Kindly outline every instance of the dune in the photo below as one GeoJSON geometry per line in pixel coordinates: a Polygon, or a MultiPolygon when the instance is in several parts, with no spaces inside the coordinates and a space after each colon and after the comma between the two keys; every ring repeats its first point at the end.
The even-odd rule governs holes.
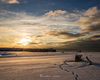
{"type": "Polygon", "coordinates": [[[13,51],[0,51],[0,80],[99,80],[100,78],[100,52],[67,52],[35,52],[13,51]],[[81,54],[82,56],[83,61],[79,62],[74,62],[76,53],[77,54],[81,54]],[[93,63],[93,65],[89,65],[87,60],[86,57],[87,55],[89,58],[93,63]]]}

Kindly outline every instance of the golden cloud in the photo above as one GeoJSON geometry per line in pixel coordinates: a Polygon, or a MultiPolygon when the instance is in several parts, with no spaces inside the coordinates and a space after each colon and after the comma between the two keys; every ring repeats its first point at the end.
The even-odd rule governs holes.
{"type": "Polygon", "coordinates": [[[0,29],[2,29],[8,31],[15,32],[15,30],[5,27],[0,27],[0,29]]]}
{"type": "Polygon", "coordinates": [[[45,35],[47,35],[57,37],[60,39],[60,38],[65,39],[69,38],[67,39],[78,37],[83,36],[81,34],[71,33],[68,32],[64,30],[60,30],[56,31],[50,31],[45,33],[45,35]]]}
{"type": "MultiPolygon", "coordinates": [[[[81,28],[83,33],[84,31],[86,34],[86,31],[100,31],[100,10],[97,9],[97,7],[93,7],[91,8],[90,8],[84,12],[82,12],[80,17],[79,20],[75,21],[73,25],[72,23],[72,26],[77,26],[81,28]]],[[[81,32],[81,31],[80,30],[80,32],[81,32]]]]}
{"type": "Polygon", "coordinates": [[[99,11],[100,13],[100,10],[97,9],[97,7],[91,7],[93,8],[89,8],[85,13],[84,11],[84,16],[91,16],[97,14],[99,11]]]}
{"type": "MultiPolygon", "coordinates": [[[[81,11],[77,10],[73,10],[74,13],[69,13],[67,11],[68,15],[67,13],[65,17],[69,18],[70,17],[77,18],[90,17],[91,17],[99,13],[100,13],[100,9],[99,11],[96,6],[91,8],[90,8],[87,10],[81,11]]],[[[85,20],[84,19],[84,21],[85,21],[85,20]]]]}
{"type": "Polygon", "coordinates": [[[91,31],[95,31],[100,30],[100,14],[97,14],[97,15],[90,17],[82,17],[77,21],[75,22],[77,26],[80,26],[78,27],[82,28],[82,30],[91,31]]]}
{"type": "Polygon", "coordinates": [[[15,0],[2,0],[2,2],[9,3],[9,4],[13,4],[17,3],[18,5],[19,1],[15,0]]]}
{"type": "Polygon", "coordinates": [[[50,17],[51,16],[57,16],[62,15],[66,13],[67,13],[67,11],[57,10],[56,9],[53,13],[53,11],[49,11],[47,14],[46,12],[44,16],[50,17]]]}

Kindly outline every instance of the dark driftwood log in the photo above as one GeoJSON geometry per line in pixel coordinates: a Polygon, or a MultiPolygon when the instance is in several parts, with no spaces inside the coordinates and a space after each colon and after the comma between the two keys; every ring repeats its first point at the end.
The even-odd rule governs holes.
{"type": "Polygon", "coordinates": [[[89,65],[92,65],[93,64],[92,61],[89,60],[88,56],[86,56],[87,61],[88,59],[89,65]]]}
{"type": "Polygon", "coordinates": [[[79,62],[82,61],[81,57],[83,56],[81,55],[77,55],[79,54],[75,55],[75,62],[79,62]]]}

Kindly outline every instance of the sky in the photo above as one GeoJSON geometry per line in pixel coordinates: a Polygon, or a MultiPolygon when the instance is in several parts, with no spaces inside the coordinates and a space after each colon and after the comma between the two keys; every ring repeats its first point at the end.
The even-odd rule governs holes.
{"type": "Polygon", "coordinates": [[[84,49],[82,48],[90,49],[95,48],[100,48],[100,4],[100,0],[0,0],[0,47],[8,47],[13,48],[11,47],[20,48],[48,48],[67,49],[84,49]]]}

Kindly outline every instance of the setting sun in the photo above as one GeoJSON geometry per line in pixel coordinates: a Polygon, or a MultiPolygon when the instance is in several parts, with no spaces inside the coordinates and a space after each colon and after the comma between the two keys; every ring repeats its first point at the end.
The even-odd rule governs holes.
{"type": "Polygon", "coordinates": [[[27,37],[22,39],[17,43],[19,43],[25,46],[30,42],[31,42],[31,38],[29,37],[27,37]]]}

